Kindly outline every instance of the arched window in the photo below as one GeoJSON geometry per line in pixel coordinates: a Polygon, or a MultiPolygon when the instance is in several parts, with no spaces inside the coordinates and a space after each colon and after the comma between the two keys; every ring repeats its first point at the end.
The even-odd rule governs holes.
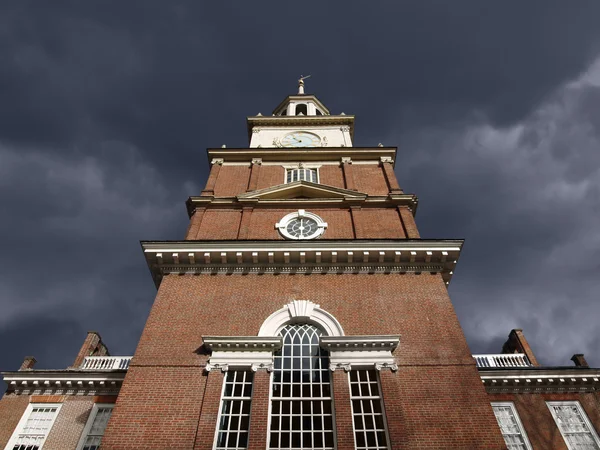
{"type": "Polygon", "coordinates": [[[319,341],[322,331],[313,324],[304,324],[287,324],[280,332],[283,342],[282,348],[274,354],[274,368],[272,382],[272,397],[269,445],[270,450],[283,449],[334,449],[333,415],[328,352],[319,346],[319,341]]]}
{"type": "Polygon", "coordinates": [[[296,105],[295,114],[298,115],[307,115],[307,105],[305,104],[298,104],[296,105]]]}

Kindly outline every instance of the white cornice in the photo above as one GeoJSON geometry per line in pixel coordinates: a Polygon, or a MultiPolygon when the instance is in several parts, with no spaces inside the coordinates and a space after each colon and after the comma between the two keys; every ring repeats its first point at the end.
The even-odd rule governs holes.
{"type": "Polygon", "coordinates": [[[242,336],[223,336],[219,337],[213,336],[203,337],[203,343],[206,348],[212,351],[216,350],[223,351],[242,351],[246,352],[255,351],[263,351],[266,349],[271,351],[281,349],[282,342],[281,337],[255,336],[246,337],[242,336]]]}
{"type": "Polygon", "coordinates": [[[101,395],[118,394],[125,375],[127,371],[98,372],[69,370],[59,371],[44,371],[32,370],[30,371],[2,372],[3,377],[8,386],[7,392],[13,392],[20,395],[101,395]]]}
{"type": "Polygon", "coordinates": [[[506,369],[494,370],[480,369],[479,374],[488,393],[506,393],[571,392],[588,392],[600,390],[600,369],[562,368],[531,368],[527,369],[506,369]]]}
{"type": "Polygon", "coordinates": [[[193,213],[195,207],[204,207],[209,205],[212,207],[240,207],[241,205],[256,204],[260,204],[265,206],[282,207],[287,205],[296,208],[300,205],[304,205],[303,210],[312,207],[338,205],[343,207],[352,206],[370,207],[407,206],[415,215],[418,204],[418,198],[412,194],[391,194],[387,196],[362,196],[358,193],[353,191],[355,195],[337,195],[336,197],[324,198],[264,198],[241,195],[236,197],[193,196],[188,198],[187,205],[189,216],[193,213]]]}
{"type": "Polygon", "coordinates": [[[329,161],[335,161],[340,162],[342,157],[350,157],[353,161],[367,161],[380,160],[381,157],[390,157],[394,163],[397,150],[397,147],[317,147],[315,148],[289,149],[290,148],[211,148],[207,149],[207,153],[209,162],[214,158],[221,159],[228,162],[242,161],[250,164],[253,158],[261,158],[263,162],[274,162],[283,163],[291,161],[316,161],[320,162],[329,161]]]}
{"type": "Polygon", "coordinates": [[[344,115],[300,116],[289,116],[251,116],[247,117],[247,122],[248,136],[250,139],[252,132],[252,128],[256,126],[264,127],[267,126],[285,126],[338,125],[345,125],[349,127],[349,131],[352,137],[354,132],[354,121],[355,117],[352,115],[344,115]]]}
{"type": "Polygon", "coordinates": [[[431,240],[361,241],[314,240],[310,241],[182,241],[141,242],[147,263],[158,287],[164,274],[231,274],[268,273],[272,274],[311,273],[403,273],[407,272],[422,273],[441,273],[444,280],[449,283],[463,244],[462,240],[435,241],[431,240]]]}
{"type": "Polygon", "coordinates": [[[330,358],[330,370],[342,369],[348,371],[354,368],[358,368],[373,367],[379,370],[383,368],[389,368],[394,371],[398,369],[395,359],[392,354],[399,344],[400,336],[396,335],[377,335],[373,336],[322,336],[320,340],[320,346],[328,350],[330,358]]]}
{"type": "Polygon", "coordinates": [[[220,337],[208,336],[203,338],[203,345],[212,352],[206,368],[207,371],[218,369],[225,371],[231,368],[258,370],[260,368],[271,370],[273,361],[273,352],[281,348],[282,342],[282,337],[249,336],[251,337],[231,336],[220,337]]]}

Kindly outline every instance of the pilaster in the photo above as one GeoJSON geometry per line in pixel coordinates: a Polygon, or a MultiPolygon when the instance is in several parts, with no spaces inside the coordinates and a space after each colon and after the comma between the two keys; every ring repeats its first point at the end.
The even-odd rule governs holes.
{"type": "Polygon", "coordinates": [[[344,178],[345,188],[351,190],[356,190],[355,185],[353,174],[352,161],[350,157],[342,157],[341,162],[343,173],[344,178]]]}
{"type": "Polygon", "coordinates": [[[399,185],[393,169],[393,159],[390,157],[380,157],[381,164],[385,177],[387,183],[391,194],[403,194],[403,191],[399,185]]]}
{"type": "Polygon", "coordinates": [[[348,373],[344,370],[336,370],[331,373],[332,379],[333,395],[335,410],[335,419],[337,446],[338,450],[354,450],[354,439],[353,422],[348,377],[348,373]]]}
{"type": "Polygon", "coordinates": [[[268,447],[269,434],[267,429],[268,423],[269,400],[270,388],[270,373],[264,369],[259,369],[255,372],[252,390],[252,397],[250,417],[250,424],[248,446],[248,450],[263,450],[268,447]]]}
{"type": "Polygon", "coordinates": [[[416,239],[420,238],[420,237],[413,214],[409,208],[405,206],[398,206],[397,209],[401,219],[407,238],[412,239],[416,239]]]}
{"type": "Polygon", "coordinates": [[[202,375],[207,377],[197,431],[194,448],[194,450],[211,450],[213,446],[215,435],[219,410],[221,404],[220,400],[223,387],[224,377],[224,372],[221,370],[213,370],[202,375]]]}
{"type": "Polygon", "coordinates": [[[251,170],[249,182],[247,192],[256,190],[257,189],[262,163],[262,158],[253,158],[251,164],[251,170]]]}
{"type": "Polygon", "coordinates": [[[224,161],[222,158],[213,158],[211,162],[211,168],[208,180],[205,189],[201,192],[201,196],[214,196],[214,188],[216,184],[220,170],[224,161]]]}

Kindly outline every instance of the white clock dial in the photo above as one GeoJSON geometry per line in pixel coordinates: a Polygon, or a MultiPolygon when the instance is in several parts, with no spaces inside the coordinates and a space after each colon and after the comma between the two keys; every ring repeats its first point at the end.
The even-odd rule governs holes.
{"type": "Polygon", "coordinates": [[[288,239],[301,240],[314,239],[322,235],[327,227],[327,223],[323,221],[320,217],[313,213],[308,212],[304,210],[298,210],[297,212],[291,213],[282,218],[282,220],[275,225],[283,237],[288,239]]]}
{"type": "Polygon", "coordinates": [[[288,223],[286,227],[286,231],[292,236],[299,239],[303,239],[309,238],[318,231],[318,225],[316,221],[310,218],[306,217],[298,217],[293,219],[288,223]]]}
{"type": "Polygon", "coordinates": [[[309,132],[300,131],[286,134],[281,140],[282,147],[317,147],[321,146],[321,138],[317,135],[309,132]]]}

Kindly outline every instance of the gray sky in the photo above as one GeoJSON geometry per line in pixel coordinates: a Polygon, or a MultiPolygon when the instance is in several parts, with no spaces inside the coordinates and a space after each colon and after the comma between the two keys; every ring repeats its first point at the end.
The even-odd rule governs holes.
{"type": "Polygon", "coordinates": [[[247,145],[245,116],[269,112],[287,95],[295,92],[298,75],[312,73],[306,87],[333,111],[356,115],[355,145],[375,146],[380,142],[399,147],[396,169],[402,187],[420,197],[417,221],[423,237],[467,239],[450,292],[473,353],[497,353],[511,328],[522,328],[542,364],[569,365],[572,353],[585,353],[591,365],[600,366],[600,302],[600,26],[600,3],[593,0],[577,2],[545,1],[304,2],[92,1],[42,1],[4,0],[0,5],[0,222],[3,249],[0,260],[0,370],[16,370],[25,354],[37,356],[39,368],[60,368],[71,364],[87,330],[99,330],[113,354],[132,354],[156,293],[138,241],[183,238],[187,223],[184,200],[199,193],[207,175],[205,147],[247,145]]]}

